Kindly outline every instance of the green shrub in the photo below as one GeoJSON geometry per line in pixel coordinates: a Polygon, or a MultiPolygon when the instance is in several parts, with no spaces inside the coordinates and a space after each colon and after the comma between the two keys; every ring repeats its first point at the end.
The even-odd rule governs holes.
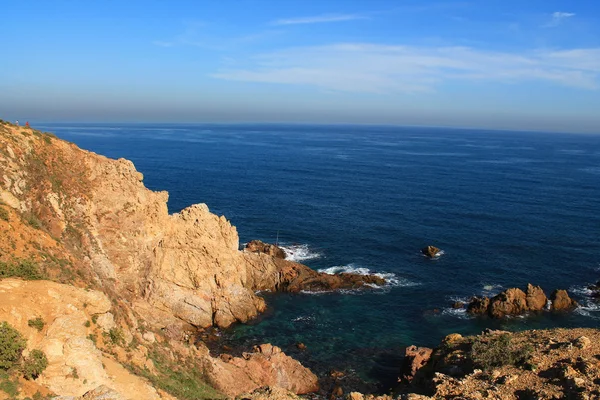
{"type": "Polygon", "coordinates": [[[25,378],[29,380],[37,378],[46,368],[48,365],[48,361],[46,355],[40,350],[32,350],[28,357],[23,361],[22,371],[25,378]]]}
{"type": "Polygon", "coordinates": [[[35,229],[41,229],[42,225],[40,220],[33,214],[28,214],[24,216],[24,218],[26,223],[35,229]]]}
{"type": "Polygon", "coordinates": [[[89,334],[88,337],[88,339],[92,341],[94,344],[95,346],[97,343],[97,335],[95,334],[89,334]]]}
{"type": "Polygon", "coordinates": [[[18,383],[17,379],[11,380],[9,374],[0,370],[0,390],[3,391],[13,398],[17,397],[18,391],[18,383]]]}
{"type": "Polygon", "coordinates": [[[125,339],[124,340],[124,335],[121,329],[117,328],[113,328],[109,330],[108,336],[113,344],[120,345],[124,343],[125,339]]]}
{"type": "Polygon", "coordinates": [[[18,331],[7,323],[7,322],[0,322],[0,369],[8,370],[14,366],[20,359],[22,352],[26,345],[26,341],[18,331]]]}
{"type": "Polygon", "coordinates": [[[0,219],[1,219],[5,221],[9,221],[9,212],[4,207],[0,207],[0,219]]]}
{"type": "Polygon", "coordinates": [[[84,326],[89,328],[91,326],[91,322],[89,320],[85,320],[87,321],[84,323],[84,326]]]}
{"type": "Polygon", "coordinates": [[[40,317],[35,317],[37,318],[28,320],[28,326],[37,329],[38,331],[42,331],[45,324],[44,320],[40,317]]]}
{"type": "Polygon", "coordinates": [[[522,365],[529,361],[532,351],[531,345],[518,346],[514,345],[509,334],[503,334],[499,336],[486,339],[478,336],[473,344],[471,350],[471,357],[476,366],[487,372],[495,368],[507,365],[522,365]]]}
{"type": "Polygon", "coordinates": [[[6,278],[15,277],[21,278],[27,280],[37,280],[46,279],[47,277],[39,268],[37,264],[30,260],[19,260],[11,262],[4,262],[0,261],[0,279],[6,278]]]}

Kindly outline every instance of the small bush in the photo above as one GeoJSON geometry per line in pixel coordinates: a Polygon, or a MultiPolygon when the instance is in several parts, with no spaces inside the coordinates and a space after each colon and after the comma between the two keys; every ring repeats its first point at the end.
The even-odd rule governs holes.
{"type": "Polygon", "coordinates": [[[29,214],[24,216],[25,220],[25,222],[33,228],[36,229],[41,229],[42,225],[40,220],[34,215],[33,214],[29,214]]]}
{"type": "Polygon", "coordinates": [[[40,270],[37,264],[32,261],[28,260],[19,260],[11,262],[4,262],[0,261],[0,279],[14,277],[21,278],[27,280],[39,280],[47,278],[45,274],[40,270]]]}
{"type": "Polygon", "coordinates": [[[112,343],[116,345],[120,345],[124,343],[125,339],[124,340],[124,335],[121,329],[117,328],[112,328],[111,330],[110,328],[108,335],[112,343]]]}
{"type": "Polygon", "coordinates": [[[43,137],[44,141],[48,144],[51,144],[52,142],[52,141],[49,136],[45,136],[43,137]]]}
{"type": "Polygon", "coordinates": [[[0,219],[1,219],[5,221],[9,221],[9,212],[4,207],[0,207],[0,219]]]}
{"type": "Polygon", "coordinates": [[[17,397],[18,391],[18,380],[11,380],[9,375],[5,372],[0,371],[0,390],[3,391],[13,398],[17,397]]]}
{"type": "Polygon", "coordinates": [[[507,365],[522,365],[529,361],[532,350],[531,346],[527,345],[518,347],[513,344],[509,334],[504,334],[487,340],[478,337],[473,344],[471,350],[471,357],[475,364],[483,370],[487,371],[507,365]]]}
{"type": "Polygon", "coordinates": [[[6,322],[0,322],[0,369],[8,370],[17,364],[20,359],[23,349],[25,348],[26,342],[20,333],[6,322]]]}
{"type": "Polygon", "coordinates": [[[45,324],[44,320],[40,317],[35,317],[37,318],[28,320],[28,326],[37,329],[38,331],[42,331],[45,324]]]}
{"type": "Polygon", "coordinates": [[[88,319],[84,324],[84,326],[89,328],[91,325],[91,323],[88,319]]]}
{"type": "Polygon", "coordinates": [[[97,343],[97,335],[95,334],[89,334],[88,337],[88,339],[92,341],[94,344],[95,346],[97,343]]]}
{"type": "Polygon", "coordinates": [[[98,315],[96,314],[92,316],[92,321],[95,325],[97,323],[98,315]]]}
{"type": "Polygon", "coordinates": [[[25,359],[23,363],[22,370],[24,377],[29,380],[37,378],[46,368],[48,365],[48,361],[46,355],[42,351],[38,350],[32,350],[29,356],[25,359]]]}

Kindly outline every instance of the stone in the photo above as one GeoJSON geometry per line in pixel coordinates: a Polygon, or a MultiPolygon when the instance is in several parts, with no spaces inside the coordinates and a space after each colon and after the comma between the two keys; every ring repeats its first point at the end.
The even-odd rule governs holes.
{"type": "Polygon", "coordinates": [[[142,334],[143,341],[144,340],[150,344],[155,343],[156,339],[154,333],[149,331],[147,331],[142,334]]]}
{"type": "Polygon", "coordinates": [[[411,382],[415,377],[418,371],[426,365],[430,358],[433,350],[429,348],[423,347],[418,347],[413,345],[406,348],[405,352],[405,356],[402,368],[402,373],[401,380],[405,382],[411,382]]]}
{"type": "Polygon", "coordinates": [[[580,349],[584,349],[588,348],[591,344],[591,340],[587,337],[585,336],[581,336],[574,340],[573,345],[578,348],[580,349]]]}
{"type": "Polygon", "coordinates": [[[109,312],[97,316],[96,323],[105,333],[108,333],[110,330],[115,328],[116,326],[113,315],[109,312]]]}
{"type": "Polygon", "coordinates": [[[488,313],[492,318],[502,318],[508,315],[520,315],[528,311],[527,300],[525,292],[518,288],[510,288],[493,297],[490,302],[488,313]]]}
{"type": "Polygon", "coordinates": [[[457,301],[453,303],[452,308],[456,309],[460,309],[464,307],[464,303],[460,301],[457,301]]]}
{"type": "Polygon", "coordinates": [[[486,297],[473,297],[469,303],[467,307],[467,313],[471,314],[480,315],[487,314],[490,303],[490,299],[486,297]]]}
{"type": "Polygon", "coordinates": [[[248,242],[245,247],[245,251],[256,253],[263,253],[269,255],[273,257],[284,259],[286,258],[286,254],[284,250],[277,245],[265,243],[259,240],[253,240],[248,242]]]}
{"type": "Polygon", "coordinates": [[[306,350],[306,348],[307,348],[305,344],[301,342],[300,342],[296,344],[296,347],[300,350],[306,350]]]}
{"type": "Polygon", "coordinates": [[[461,340],[464,337],[460,334],[456,333],[453,333],[448,335],[443,339],[443,343],[454,343],[461,340]]]}
{"type": "Polygon", "coordinates": [[[551,295],[550,299],[552,303],[551,310],[556,311],[568,311],[573,309],[577,307],[578,303],[574,300],[570,298],[566,290],[555,290],[551,295]]]}
{"type": "Polygon", "coordinates": [[[439,257],[441,250],[438,248],[430,245],[426,247],[422,249],[421,248],[421,253],[426,256],[430,258],[434,258],[439,257]]]}
{"type": "Polygon", "coordinates": [[[526,294],[526,298],[527,308],[531,311],[542,311],[546,306],[548,300],[544,292],[540,286],[534,286],[528,283],[526,294]]]}

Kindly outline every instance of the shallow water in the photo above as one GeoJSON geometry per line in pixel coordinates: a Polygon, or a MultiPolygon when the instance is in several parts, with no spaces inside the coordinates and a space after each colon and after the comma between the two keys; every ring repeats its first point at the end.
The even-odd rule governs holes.
{"type": "Polygon", "coordinates": [[[224,333],[228,340],[240,345],[272,342],[295,354],[294,343],[303,341],[310,350],[297,356],[315,369],[330,367],[353,369],[364,378],[379,379],[393,368],[379,354],[411,344],[434,346],[448,332],[475,333],[486,327],[525,329],[558,326],[599,326],[600,310],[587,296],[585,285],[600,279],[600,136],[446,129],[340,126],[225,125],[120,125],[48,124],[37,128],[48,130],[87,149],[115,158],[124,157],[133,161],[150,189],[170,191],[169,208],[173,213],[192,203],[206,202],[214,213],[226,215],[238,229],[241,242],[257,239],[281,243],[294,251],[294,258],[316,269],[371,271],[393,279],[385,289],[323,294],[266,294],[270,311],[257,322],[224,333]],[[451,303],[478,294],[492,295],[510,286],[524,286],[529,282],[541,285],[548,293],[555,288],[568,288],[584,306],[572,314],[509,319],[502,322],[473,318],[450,307],[451,303]],[[438,260],[425,259],[418,250],[429,243],[446,251],[438,260]]]}

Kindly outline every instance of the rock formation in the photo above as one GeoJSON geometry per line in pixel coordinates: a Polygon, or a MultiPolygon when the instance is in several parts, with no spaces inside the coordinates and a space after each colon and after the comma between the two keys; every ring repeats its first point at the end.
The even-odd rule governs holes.
{"type": "Polygon", "coordinates": [[[263,253],[269,255],[273,257],[284,259],[286,258],[286,254],[284,250],[280,247],[276,245],[265,243],[259,240],[253,240],[248,242],[245,247],[245,251],[256,253],[256,252],[263,253]]]}
{"type": "Polygon", "coordinates": [[[435,258],[439,256],[441,251],[439,248],[430,245],[426,247],[422,249],[421,248],[421,253],[426,256],[430,258],[435,258]]]}
{"type": "Polygon", "coordinates": [[[417,347],[413,345],[406,348],[404,361],[402,369],[401,381],[409,383],[414,379],[418,371],[426,365],[430,358],[433,350],[429,348],[423,347],[417,347]]]}
{"type": "Polygon", "coordinates": [[[577,307],[578,303],[574,300],[569,297],[568,293],[564,290],[555,290],[551,295],[550,299],[551,301],[551,310],[556,311],[568,311],[573,309],[577,307]]]}
{"type": "MultiPolygon", "coordinates": [[[[473,297],[467,307],[467,312],[474,315],[481,314],[486,314],[493,318],[502,318],[506,316],[511,316],[520,315],[531,312],[539,312],[545,310],[548,299],[543,291],[539,286],[535,286],[528,284],[526,292],[518,288],[511,288],[506,290],[491,298],[483,297],[473,297]]],[[[576,302],[570,298],[565,290],[556,290],[551,297],[552,305],[551,309],[556,311],[573,309],[577,306],[576,302]]]]}
{"type": "MultiPolygon", "coordinates": [[[[283,290],[326,290],[383,283],[380,278],[349,275],[332,276],[318,273],[305,266],[265,254],[239,251],[239,239],[236,229],[225,217],[213,215],[205,204],[196,204],[170,216],[167,210],[168,193],[148,190],[142,182],[143,177],[127,159],[113,160],[78,148],[74,145],[30,129],[0,125],[0,197],[16,216],[27,215],[33,222],[33,233],[47,242],[41,251],[28,250],[32,258],[43,259],[51,249],[56,258],[68,260],[81,275],[88,275],[97,287],[126,299],[158,329],[176,323],[204,327],[214,325],[225,327],[254,318],[265,309],[265,301],[255,292],[283,290]]],[[[19,239],[15,238],[15,249],[9,250],[12,254],[24,252],[19,239]]],[[[263,244],[262,249],[275,255],[280,254],[274,246],[263,244]]]]}

